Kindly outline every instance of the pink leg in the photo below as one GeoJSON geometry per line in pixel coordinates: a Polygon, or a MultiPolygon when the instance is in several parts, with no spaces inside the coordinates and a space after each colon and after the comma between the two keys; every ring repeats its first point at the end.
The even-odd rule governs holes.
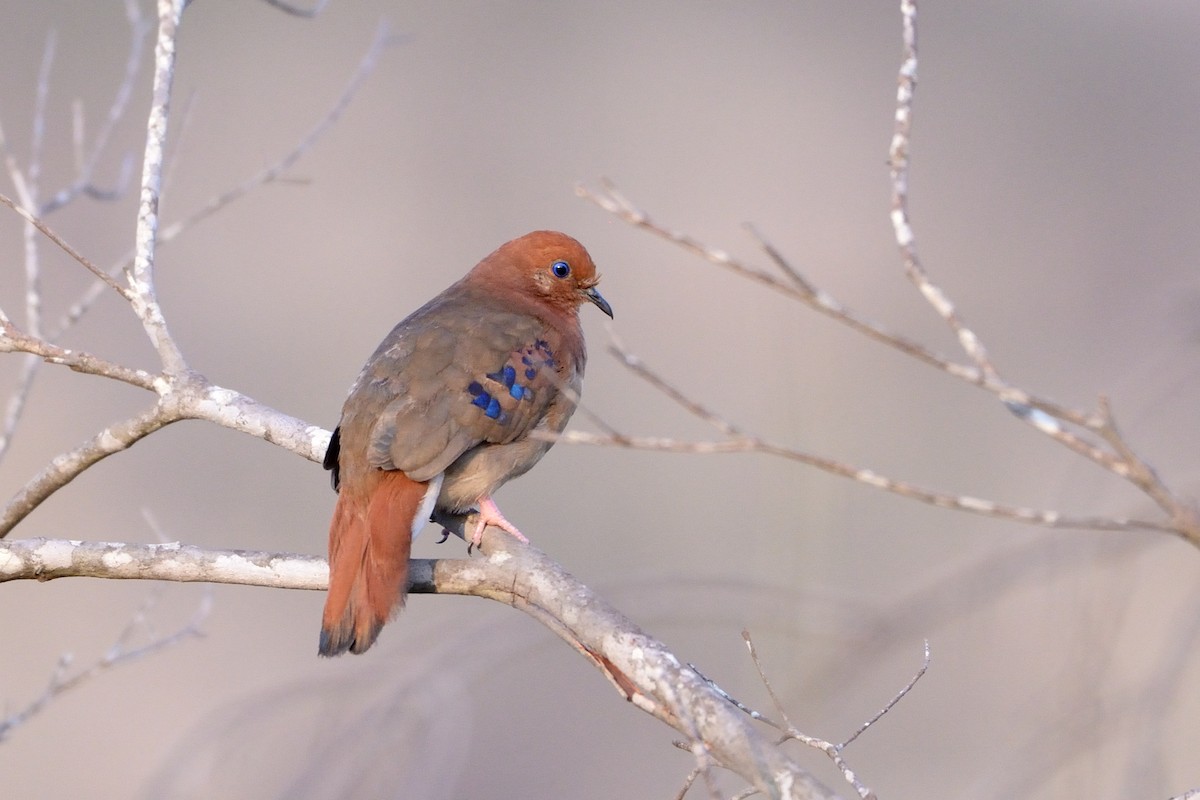
{"type": "Polygon", "coordinates": [[[484,529],[489,525],[498,527],[505,531],[522,543],[528,543],[528,539],[511,523],[503,516],[493,499],[489,496],[482,499],[479,504],[478,522],[470,541],[476,548],[480,545],[484,529]]]}

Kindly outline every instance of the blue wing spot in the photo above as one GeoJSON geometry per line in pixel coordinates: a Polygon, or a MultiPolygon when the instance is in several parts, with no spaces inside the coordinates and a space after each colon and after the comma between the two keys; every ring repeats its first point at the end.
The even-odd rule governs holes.
{"type": "Polygon", "coordinates": [[[516,384],[510,388],[509,392],[512,397],[517,400],[521,400],[528,390],[524,387],[518,384],[516,384]]]}
{"type": "MultiPolygon", "coordinates": [[[[523,364],[527,366],[531,366],[532,362],[528,355],[524,355],[521,360],[523,364]]],[[[526,352],[529,353],[528,349],[526,352]]]]}
{"type": "Polygon", "coordinates": [[[530,367],[524,370],[525,379],[531,380],[536,377],[537,373],[536,369],[530,367]]]}
{"type": "Polygon", "coordinates": [[[487,375],[486,377],[501,383],[507,388],[511,388],[514,384],[516,377],[515,369],[510,365],[505,365],[502,369],[487,375]]]}
{"type": "Polygon", "coordinates": [[[490,402],[488,402],[484,412],[486,416],[492,419],[498,419],[501,415],[501,408],[499,402],[496,398],[490,398],[490,402]]]}
{"type": "Polygon", "coordinates": [[[472,396],[478,396],[486,393],[480,383],[473,381],[468,385],[467,390],[472,396]]]}
{"type": "Polygon", "coordinates": [[[496,402],[488,393],[484,392],[475,397],[472,401],[472,404],[483,409],[487,409],[491,403],[496,402]]]}

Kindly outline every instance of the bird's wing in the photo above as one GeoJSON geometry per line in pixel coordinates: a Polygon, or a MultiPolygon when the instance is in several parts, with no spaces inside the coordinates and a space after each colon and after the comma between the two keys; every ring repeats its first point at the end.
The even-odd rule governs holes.
{"type": "Polygon", "coordinates": [[[355,391],[373,395],[380,409],[369,430],[366,459],[371,467],[401,470],[420,482],[438,475],[466,451],[482,443],[507,444],[527,436],[542,419],[563,385],[573,383],[575,366],[553,330],[533,316],[489,309],[472,313],[442,308],[433,314],[417,315],[401,325],[368,363],[355,391]]]}

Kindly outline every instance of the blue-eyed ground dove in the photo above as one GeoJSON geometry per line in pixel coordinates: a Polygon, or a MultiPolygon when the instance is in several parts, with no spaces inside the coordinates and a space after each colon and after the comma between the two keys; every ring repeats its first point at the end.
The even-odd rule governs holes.
{"type": "Polygon", "coordinates": [[[562,432],[575,406],[572,396],[580,390],[586,357],[578,309],[590,301],[611,317],[611,308],[595,288],[598,278],[592,259],[580,243],[563,233],[539,230],[506,243],[484,259],[464,277],[398,324],[376,349],[353,385],[323,462],[339,492],[329,534],[330,579],[318,651],[327,656],[368,650],[394,609],[403,605],[411,541],[435,510],[458,514],[478,510],[481,519],[471,539],[477,545],[486,524],[495,525],[524,540],[519,531],[501,515],[490,495],[505,482],[530,470],[553,442],[529,436],[534,429],[562,432]]]}

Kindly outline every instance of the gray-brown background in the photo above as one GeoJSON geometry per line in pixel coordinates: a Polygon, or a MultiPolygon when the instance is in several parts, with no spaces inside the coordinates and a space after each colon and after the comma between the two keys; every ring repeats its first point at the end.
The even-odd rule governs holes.
{"type": "MultiPolygon", "coordinates": [[[[1035,435],[987,397],[629,228],[572,195],[573,183],[607,176],[656,216],[721,247],[758,259],[740,224],[751,220],[818,283],[855,307],[950,354],[956,345],[902,276],[888,221],[886,156],[900,47],[897,3],[810,2],[579,4],[543,3],[336,2],[315,22],[289,18],[261,3],[202,0],[184,17],[165,219],[176,219],[283,154],[333,102],[383,17],[401,34],[341,122],[281,183],[258,191],[160,253],[160,299],[184,352],[210,378],[314,423],[331,426],[358,367],[389,327],[506,238],[543,226],[571,231],[592,249],[623,340],[670,379],[752,431],[943,489],[1076,513],[1151,513],[1134,493],[1035,435]]],[[[770,710],[737,634],[749,627],[798,727],[839,740],[883,704],[919,665],[923,636],[932,640],[933,668],[910,696],[847,754],[880,797],[1165,797],[1200,784],[1200,666],[1194,646],[1200,552],[1163,536],[1048,532],[928,508],[784,462],[749,456],[698,457],[558,446],[537,469],[499,494],[502,508],[540,545],[745,702],[770,710]]],[[[1200,221],[1200,5],[1187,1],[929,2],[923,3],[912,208],[923,257],[1014,380],[1075,406],[1109,392],[1126,431],[1175,487],[1196,483],[1200,221]]],[[[315,658],[321,594],[218,587],[207,637],[106,676],[63,698],[0,746],[1,797],[670,797],[692,764],[667,729],[620,701],[601,676],[526,617],[480,600],[417,597],[366,658],[315,658]]],[[[37,511],[13,535],[151,541],[147,508],[173,539],[213,546],[322,552],[333,496],[319,467],[243,435],[185,422],[96,467],[37,511]]],[[[10,2],[0,5],[0,114],[12,153],[24,162],[38,65],[47,31],[58,31],[48,102],[46,188],[70,179],[70,102],[80,97],[93,130],[106,109],[128,47],[120,3],[10,2]]],[[[62,651],[90,664],[108,646],[151,586],[76,580],[0,586],[0,701],[12,711],[37,695],[62,651]]],[[[55,454],[148,402],[132,390],[47,367],[0,479],[10,493],[55,454]]],[[[586,402],[629,433],[706,437],[711,434],[606,357],[602,315],[583,309],[592,348],[586,402]]],[[[109,207],[83,201],[50,221],[97,263],[111,263],[132,244],[133,198],[109,207]]],[[[128,310],[108,297],[68,342],[148,367],[154,360],[128,310]]],[[[12,314],[20,308],[20,223],[0,214],[0,302],[12,314]]],[[[45,247],[48,313],[54,318],[87,281],[82,269],[45,247]]],[[[122,152],[137,153],[150,78],[147,68],[100,177],[112,180],[122,152]]],[[[186,619],[202,594],[198,586],[167,586],[154,619],[162,631],[186,619]]],[[[415,554],[462,556],[428,531],[415,554]]],[[[838,780],[820,754],[800,754],[828,782],[838,780]]]]}

